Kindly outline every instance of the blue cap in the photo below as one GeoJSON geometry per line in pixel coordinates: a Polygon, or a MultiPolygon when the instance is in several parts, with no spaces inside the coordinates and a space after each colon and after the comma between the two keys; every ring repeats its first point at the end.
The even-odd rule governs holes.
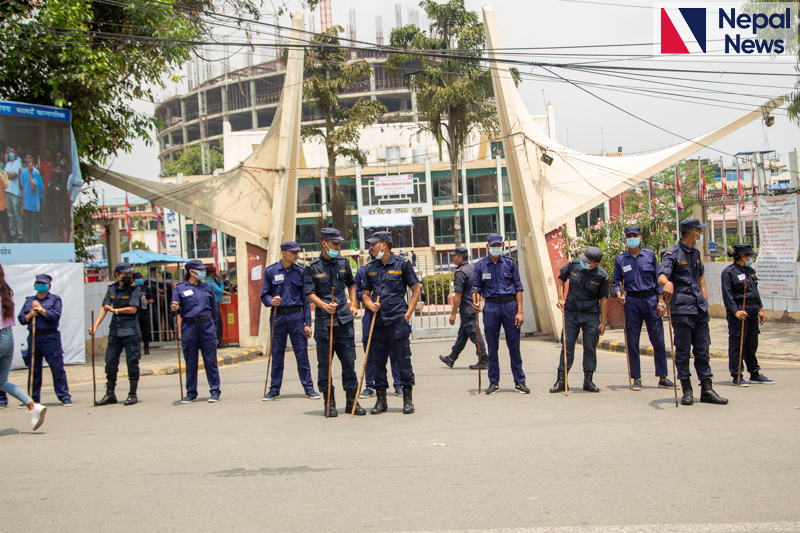
{"type": "Polygon", "coordinates": [[[706,227],[706,224],[702,224],[698,219],[694,218],[690,218],[683,220],[680,224],[680,232],[686,231],[692,229],[702,229],[706,227]]]}
{"type": "Polygon", "coordinates": [[[128,263],[123,263],[116,263],[114,271],[116,272],[125,273],[129,273],[133,271],[132,266],[128,263]]]}
{"type": "Polygon", "coordinates": [[[344,241],[344,240],[341,236],[341,232],[334,228],[322,228],[321,232],[322,236],[322,239],[326,239],[332,242],[337,243],[344,241]]]}
{"type": "Polygon", "coordinates": [[[185,263],[184,267],[186,271],[193,270],[206,270],[207,267],[198,259],[193,259],[185,263]]]}
{"type": "Polygon", "coordinates": [[[635,234],[640,235],[642,234],[640,226],[632,225],[625,228],[625,236],[629,235],[630,234],[635,234]]]}
{"type": "Polygon", "coordinates": [[[489,245],[495,244],[497,243],[502,244],[504,238],[500,235],[495,233],[494,234],[490,234],[487,239],[488,246],[489,245]]]}
{"type": "Polygon", "coordinates": [[[281,243],[280,247],[281,251],[301,251],[301,249],[298,245],[296,241],[288,241],[281,243]]]}
{"type": "Polygon", "coordinates": [[[373,235],[366,240],[368,243],[373,244],[382,241],[390,243],[392,242],[392,237],[390,232],[386,231],[380,231],[373,233],[373,235]]]}
{"type": "Polygon", "coordinates": [[[50,284],[52,280],[52,276],[45,274],[39,274],[41,275],[36,275],[36,282],[50,284]]]}
{"type": "Polygon", "coordinates": [[[449,255],[455,255],[468,256],[468,252],[466,248],[464,247],[456,247],[454,251],[449,253],[449,255]]]}
{"type": "Polygon", "coordinates": [[[579,259],[587,263],[595,262],[599,262],[603,256],[603,252],[600,248],[596,247],[587,247],[583,254],[579,254],[579,259]]]}
{"type": "Polygon", "coordinates": [[[741,243],[733,245],[733,249],[735,253],[742,255],[752,255],[757,256],[756,252],[753,249],[751,243],[741,243]]]}
{"type": "Polygon", "coordinates": [[[142,274],[138,272],[134,272],[132,276],[133,279],[139,279],[143,278],[143,276],[142,274]]]}

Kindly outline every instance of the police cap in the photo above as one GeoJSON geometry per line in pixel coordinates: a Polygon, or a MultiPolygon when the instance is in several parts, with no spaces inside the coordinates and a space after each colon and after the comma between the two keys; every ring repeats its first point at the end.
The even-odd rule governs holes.
{"type": "Polygon", "coordinates": [[[392,241],[392,237],[390,232],[386,231],[380,231],[373,233],[373,235],[367,239],[367,243],[373,244],[381,241],[389,243],[393,242],[392,241]]]}
{"type": "Polygon", "coordinates": [[[600,248],[596,247],[587,247],[583,254],[579,254],[579,259],[587,263],[595,262],[599,262],[603,256],[603,252],[600,248]]]}
{"type": "Polygon", "coordinates": [[[132,266],[128,263],[123,263],[117,263],[114,270],[115,272],[124,273],[128,273],[132,272],[132,266]]]}
{"type": "Polygon", "coordinates": [[[708,225],[700,223],[699,219],[693,218],[689,218],[684,220],[680,224],[680,231],[682,232],[687,231],[693,229],[703,229],[708,225]]]}
{"type": "Polygon", "coordinates": [[[494,234],[490,234],[487,239],[487,244],[490,246],[494,244],[502,244],[504,238],[500,235],[495,233],[494,234]]]}
{"type": "Polygon", "coordinates": [[[281,243],[280,247],[281,251],[290,251],[297,252],[301,251],[301,249],[298,245],[296,241],[288,241],[281,243]]]}
{"type": "Polygon", "coordinates": [[[640,226],[632,225],[625,228],[625,236],[632,234],[641,235],[641,230],[640,226]]]}
{"type": "Polygon", "coordinates": [[[341,237],[341,233],[338,229],[332,228],[323,228],[321,231],[322,239],[326,239],[337,244],[345,240],[341,237]]]}
{"type": "Polygon", "coordinates": [[[50,284],[52,280],[51,276],[47,274],[39,274],[41,275],[36,275],[36,282],[50,284]]]}
{"type": "Polygon", "coordinates": [[[199,260],[193,259],[187,262],[186,262],[184,267],[186,271],[195,270],[206,270],[207,267],[199,260]]]}
{"type": "Polygon", "coordinates": [[[734,252],[740,255],[752,255],[757,256],[756,252],[753,249],[751,244],[747,243],[741,243],[733,245],[734,252]]]}

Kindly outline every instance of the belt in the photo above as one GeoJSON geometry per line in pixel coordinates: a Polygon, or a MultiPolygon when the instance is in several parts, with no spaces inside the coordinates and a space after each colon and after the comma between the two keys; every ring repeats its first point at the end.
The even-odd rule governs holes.
{"type": "Polygon", "coordinates": [[[643,298],[648,298],[656,294],[656,290],[652,289],[647,291],[627,291],[626,297],[643,298]]]}
{"type": "Polygon", "coordinates": [[[210,315],[206,315],[206,316],[194,318],[188,318],[184,319],[185,322],[189,324],[199,324],[211,321],[212,317],[210,315]]]}
{"type": "Polygon", "coordinates": [[[760,305],[760,302],[758,298],[749,298],[747,299],[746,300],[746,305],[751,305],[755,306],[756,305],[760,305]]]}
{"type": "Polygon", "coordinates": [[[517,300],[515,295],[506,295],[508,296],[492,297],[487,297],[484,299],[488,302],[497,303],[505,303],[517,300]]]}
{"type": "Polygon", "coordinates": [[[289,307],[277,307],[275,312],[279,315],[286,315],[301,312],[303,308],[300,306],[293,306],[289,307]]]}
{"type": "Polygon", "coordinates": [[[38,337],[47,335],[52,334],[58,331],[57,329],[40,329],[35,332],[35,337],[38,337]]]}

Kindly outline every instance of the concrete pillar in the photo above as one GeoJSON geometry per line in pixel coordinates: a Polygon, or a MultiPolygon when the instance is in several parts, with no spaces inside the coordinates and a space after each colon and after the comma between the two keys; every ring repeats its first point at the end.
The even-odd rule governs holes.
{"type": "MultiPolygon", "coordinates": [[[[355,181],[357,200],[357,207],[362,207],[363,203],[362,180],[361,175],[361,168],[357,166],[355,169],[355,181]]],[[[360,215],[357,217],[358,223],[358,241],[357,250],[360,250],[365,244],[365,234],[360,215]]]]}
{"type": "Polygon", "coordinates": [[[418,112],[417,101],[416,92],[412,91],[411,96],[411,108],[413,113],[413,117],[412,118],[414,122],[418,122],[418,112]]]}
{"type": "Polygon", "coordinates": [[[108,268],[108,280],[114,280],[114,267],[116,264],[121,262],[121,248],[120,225],[118,219],[113,219],[107,227],[106,225],[106,241],[108,268]]]}
{"type": "MultiPolygon", "coordinates": [[[[432,207],[433,203],[432,192],[432,183],[430,161],[426,159],[424,164],[425,166],[425,178],[426,196],[427,204],[432,207]]],[[[428,221],[429,243],[432,250],[435,248],[434,219],[432,214],[427,217],[428,221]]]]}
{"type": "Polygon", "coordinates": [[[375,77],[374,66],[373,66],[370,72],[369,84],[370,98],[373,101],[377,99],[375,92],[376,92],[376,81],[375,77]]]}
{"type": "Polygon", "coordinates": [[[256,81],[251,79],[249,83],[250,87],[250,101],[251,111],[252,129],[256,129],[259,127],[258,122],[258,117],[256,109],[257,102],[256,93],[256,81]]]}
{"type": "Polygon", "coordinates": [[[554,106],[547,102],[546,111],[547,115],[548,131],[548,135],[552,140],[556,141],[556,127],[554,110],[554,106]]]}
{"type": "Polygon", "coordinates": [[[228,115],[229,109],[228,104],[228,85],[226,84],[221,86],[221,96],[222,108],[223,120],[228,121],[228,115]]]}
{"type": "MultiPolygon", "coordinates": [[[[462,205],[464,214],[462,228],[464,232],[464,240],[465,246],[469,252],[470,260],[472,257],[471,253],[470,230],[469,207],[467,184],[466,162],[462,161],[461,178],[463,195],[462,196],[462,205]]],[[[453,191],[454,195],[457,194],[457,191],[453,191]]]]}
{"type": "Polygon", "coordinates": [[[325,181],[325,173],[326,169],[320,167],[320,182],[322,205],[322,213],[323,217],[327,220],[327,201],[327,189],[325,181]]]}
{"type": "Polygon", "coordinates": [[[496,162],[496,179],[498,192],[499,214],[498,226],[499,234],[505,238],[506,229],[504,219],[504,203],[502,185],[502,175],[501,156],[495,156],[496,162]]]}
{"type": "Polygon", "coordinates": [[[186,125],[187,119],[186,103],[184,99],[181,99],[180,102],[181,113],[182,135],[182,144],[185,145],[188,143],[188,134],[186,125]]]}

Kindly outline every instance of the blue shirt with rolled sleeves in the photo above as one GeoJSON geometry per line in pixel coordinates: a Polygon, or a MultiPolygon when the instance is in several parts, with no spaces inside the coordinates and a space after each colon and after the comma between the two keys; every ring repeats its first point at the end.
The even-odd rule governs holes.
{"type": "Polygon", "coordinates": [[[26,322],[25,317],[32,309],[34,301],[38,301],[41,306],[47,311],[44,316],[37,314],[36,319],[37,330],[57,329],[59,325],[60,319],[62,312],[62,301],[60,297],[48,292],[43,299],[39,299],[37,295],[27,297],[21,311],[18,316],[19,322],[23,325],[27,325],[29,332],[32,331],[33,324],[33,320],[26,322]]]}
{"type": "Polygon", "coordinates": [[[385,265],[379,260],[374,260],[366,266],[362,287],[364,291],[371,291],[371,301],[375,302],[380,295],[380,309],[376,317],[376,326],[384,326],[393,324],[404,318],[408,308],[405,298],[407,288],[412,287],[419,282],[412,265],[403,258],[391,253],[385,265]]]}
{"type": "Polygon", "coordinates": [[[285,269],[280,261],[269,266],[265,269],[262,287],[261,299],[265,306],[270,307],[274,296],[281,296],[280,307],[302,307],[305,326],[311,327],[310,303],[303,289],[303,269],[296,264],[292,264],[289,269],[285,269]]]}
{"type": "Polygon", "coordinates": [[[206,316],[210,316],[215,320],[219,312],[213,289],[208,283],[199,283],[195,285],[187,281],[176,286],[173,295],[172,302],[178,302],[179,306],[177,314],[180,314],[182,319],[195,318],[201,318],[206,316]]]}
{"type": "Polygon", "coordinates": [[[579,259],[574,259],[561,268],[558,278],[564,282],[569,282],[568,291],[565,304],[565,310],[572,312],[583,312],[596,313],[601,311],[599,303],[603,298],[607,298],[609,289],[608,282],[608,275],[602,267],[598,266],[591,270],[583,269],[579,259]]]}
{"type": "MultiPolygon", "coordinates": [[[[123,309],[129,307],[138,307],[141,300],[141,290],[140,286],[134,284],[119,286],[119,281],[109,285],[108,289],[103,301],[103,305],[109,305],[115,309],[123,309]]],[[[109,330],[109,335],[118,337],[135,336],[139,337],[140,328],[137,314],[114,314],[111,319],[109,330]]]]}
{"type": "MultiPolygon", "coordinates": [[[[342,325],[353,321],[354,317],[348,306],[347,289],[355,284],[349,261],[343,257],[338,257],[330,261],[326,259],[321,255],[314,260],[303,270],[303,290],[306,295],[314,294],[326,303],[330,303],[331,293],[331,286],[334,290],[334,300],[337,305],[337,309],[335,314],[334,325],[342,325]]],[[[320,308],[315,307],[315,329],[330,328],[331,315],[320,308]]]]}
{"type": "Polygon", "coordinates": [[[700,253],[696,248],[691,248],[681,242],[668,248],[663,256],[659,274],[664,274],[673,285],[674,290],[670,305],[671,313],[678,315],[693,315],[708,311],[708,303],[701,290],[698,281],[699,277],[704,275],[704,266],[701,260],[700,253]]]}
{"type": "Polygon", "coordinates": [[[502,254],[496,264],[487,256],[477,261],[474,266],[473,273],[473,289],[483,297],[498,297],[514,295],[518,292],[523,292],[523,287],[520,280],[518,265],[513,259],[502,254]]]}
{"type": "Polygon", "coordinates": [[[660,295],[664,292],[657,280],[659,273],[659,264],[655,253],[651,250],[642,248],[637,256],[633,256],[628,249],[616,256],[614,265],[613,286],[614,294],[622,291],[622,284],[624,280],[624,290],[639,292],[654,290],[660,295]]]}

